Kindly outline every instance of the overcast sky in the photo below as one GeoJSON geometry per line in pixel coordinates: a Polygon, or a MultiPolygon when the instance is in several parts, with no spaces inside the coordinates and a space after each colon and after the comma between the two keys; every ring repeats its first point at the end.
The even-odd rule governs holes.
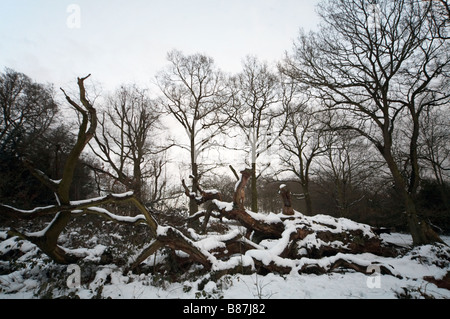
{"type": "Polygon", "coordinates": [[[165,54],[172,49],[178,49],[187,54],[200,52],[211,56],[222,70],[233,73],[240,70],[242,59],[249,53],[269,62],[278,61],[286,50],[290,50],[300,28],[311,31],[317,24],[317,16],[315,12],[316,0],[122,0],[0,0],[0,66],[2,70],[6,67],[25,73],[37,81],[54,83],[56,87],[72,85],[77,76],[83,76],[92,73],[93,80],[101,84],[104,90],[114,89],[123,83],[135,82],[149,87],[157,72],[167,63],[165,54]]]}

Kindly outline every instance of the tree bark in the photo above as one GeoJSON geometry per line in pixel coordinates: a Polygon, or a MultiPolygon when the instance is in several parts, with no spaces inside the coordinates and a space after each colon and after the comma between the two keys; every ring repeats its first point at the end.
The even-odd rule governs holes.
{"type": "Polygon", "coordinates": [[[252,176],[253,172],[252,170],[247,169],[242,171],[241,172],[241,177],[238,182],[236,186],[233,198],[233,207],[240,210],[245,210],[244,203],[245,205],[245,188],[247,184],[249,178],[252,176]]]}
{"type": "Polygon", "coordinates": [[[389,149],[385,148],[381,149],[383,157],[384,157],[393,177],[396,190],[404,201],[405,211],[408,227],[413,240],[413,245],[417,246],[422,245],[431,244],[437,242],[443,243],[442,239],[437,234],[426,221],[422,220],[418,215],[415,198],[414,195],[408,192],[408,188],[389,149]]]}
{"type": "Polygon", "coordinates": [[[304,197],[306,208],[306,215],[311,216],[312,214],[312,201],[311,196],[309,190],[309,181],[303,181],[305,182],[301,182],[302,189],[304,197]]]}
{"type": "MultiPolygon", "coordinates": [[[[199,178],[198,173],[198,165],[195,158],[195,153],[192,149],[191,152],[191,159],[192,175],[191,173],[192,181],[192,185],[191,192],[197,195],[199,178]]],[[[189,215],[191,216],[198,212],[198,205],[196,201],[192,198],[190,196],[189,207],[189,215]]]]}
{"type": "Polygon", "coordinates": [[[256,213],[258,212],[258,201],[257,184],[256,167],[256,163],[252,163],[251,174],[251,210],[256,213]]]}
{"type": "Polygon", "coordinates": [[[410,193],[404,192],[403,196],[405,200],[406,213],[409,230],[412,236],[414,246],[432,244],[437,242],[444,243],[444,242],[439,236],[431,227],[428,222],[419,217],[418,213],[416,209],[416,204],[410,193]]]}
{"type": "Polygon", "coordinates": [[[282,211],[283,214],[286,215],[294,215],[294,210],[292,206],[291,197],[291,193],[289,189],[286,185],[284,185],[284,184],[280,186],[280,188],[279,192],[282,199],[283,206],[282,211]]]}
{"type": "MultiPolygon", "coordinates": [[[[61,89],[65,95],[67,100],[76,110],[82,117],[82,121],[79,128],[77,140],[75,144],[70,152],[65,164],[62,178],[57,188],[56,195],[60,205],[70,205],[70,188],[72,184],[75,169],[83,150],[95,133],[97,122],[96,110],[92,106],[86,97],[84,82],[90,75],[83,78],[78,78],[78,84],[80,95],[79,97],[83,108],[75,102],[61,89]]],[[[35,243],[39,247],[48,255],[57,262],[64,263],[71,263],[74,259],[56,244],[59,236],[71,219],[71,215],[70,211],[60,211],[53,220],[42,235],[36,236],[28,236],[28,239],[35,243]]]]}

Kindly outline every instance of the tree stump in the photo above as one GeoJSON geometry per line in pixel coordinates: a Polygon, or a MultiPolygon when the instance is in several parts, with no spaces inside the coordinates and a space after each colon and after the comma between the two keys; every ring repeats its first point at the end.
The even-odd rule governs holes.
{"type": "Polygon", "coordinates": [[[291,193],[287,185],[283,184],[279,186],[281,187],[280,188],[279,193],[281,197],[283,205],[282,212],[282,214],[290,216],[294,215],[294,210],[292,206],[291,197],[291,193]]]}

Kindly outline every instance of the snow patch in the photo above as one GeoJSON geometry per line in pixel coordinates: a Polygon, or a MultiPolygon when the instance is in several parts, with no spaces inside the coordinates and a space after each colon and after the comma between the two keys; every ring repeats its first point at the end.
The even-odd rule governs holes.
{"type": "Polygon", "coordinates": [[[266,214],[268,215],[261,213],[255,213],[249,210],[246,210],[246,213],[250,215],[253,219],[269,224],[274,224],[281,223],[282,221],[280,218],[280,216],[271,212],[272,213],[266,214]]]}
{"type": "Polygon", "coordinates": [[[216,205],[219,210],[230,211],[234,210],[233,209],[233,203],[231,202],[225,202],[215,199],[213,199],[212,202],[213,203],[216,205]]]}

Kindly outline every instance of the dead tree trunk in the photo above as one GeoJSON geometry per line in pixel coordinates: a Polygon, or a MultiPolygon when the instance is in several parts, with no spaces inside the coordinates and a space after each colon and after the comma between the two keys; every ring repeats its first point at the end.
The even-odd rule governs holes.
{"type": "MultiPolygon", "coordinates": [[[[79,98],[81,105],[73,100],[61,89],[70,105],[74,108],[81,118],[81,123],[79,127],[77,139],[75,144],[72,148],[65,163],[63,173],[60,181],[56,182],[34,167],[32,163],[27,161],[26,165],[33,175],[53,191],[60,206],[70,205],[70,199],[69,192],[71,187],[76,166],[77,166],[81,153],[94,135],[97,125],[97,118],[96,111],[86,97],[84,82],[90,75],[83,78],[78,78],[79,98]]],[[[27,239],[34,243],[51,258],[57,262],[62,263],[71,263],[76,259],[56,244],[59,236],[71,219],[71,212],[61,208],[55,216],[51,223],[41,232],[22,235],[27,239]]]]}
{"type": "Polygon", "coordinates": [[[251,169],[247,169],[240,172],[241,176],[237,184],[236,185],[234,194],[233,199],[233,207],[236,209],[240,210],[244,210],[245,194],[245,188],[250,177],[253,176],[253,170],[251,169]]]}
{"type": "Polygon", "coordinates": [[[283,205],[282,212],[284,215],[294,215],[294,210],[292,206],[291,199],[291,193],[287,185],[283,184],[282,184],[279,191],[282,201],[283,205]]]}

